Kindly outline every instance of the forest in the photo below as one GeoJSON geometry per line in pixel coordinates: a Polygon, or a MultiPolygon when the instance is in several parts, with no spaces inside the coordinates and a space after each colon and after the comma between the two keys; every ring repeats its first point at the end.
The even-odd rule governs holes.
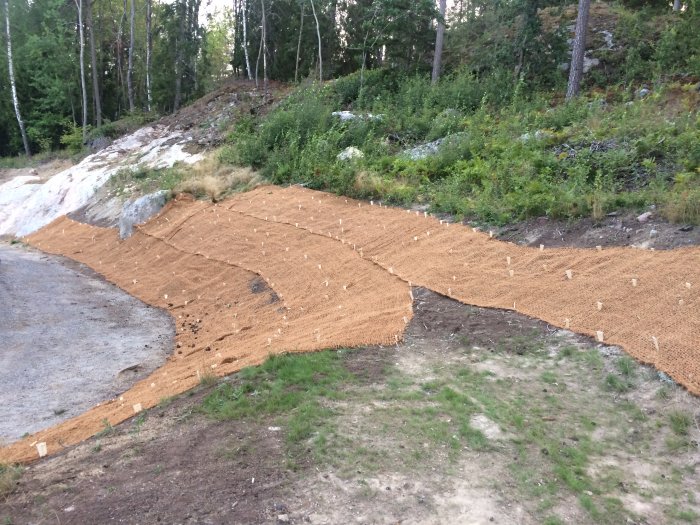
{"type": "MultiPolygon", "coordinates": [[[[556,0],[439,0],[234,0],[214,15],[201,0],[3,0],[3,52],[0,56],[0,157],[63,151],[76,155],[179,108],[232,78],[248,79],[263,91],[271,80],[307,86],[291,97],[283,113],[274,113],[267,122],[242,121],[232,129],[231,140],[237,142],[222,154],[228,161],[250,165],[277,182],[304,181],[325,166],[324,176],[312,179],[311,186],[347,192],[350,184],[358,195],[385,194],[399,202],[415,200],[424,182],[446,184],[459,166],[475,161],[457,147],[446,157],[416,163],[386,158],[399,147],[458,133],[495,130],[510,118],[523,124],[531,113],[552,143],[562,142],[561,130],[574,121],[590,117],[591,99],[621,104],[643,86],[691,86],[700,79],[700,16],[696,0],[624,0],[620,3],[556,0]],[[338,108],[388,113],[387,120],[341,129],[327,119],[338,108]],[[338,147],[364,145],[368,157],[346,177],[348,167],[335,163],[338,147]],[[590,15],[578,59],[576,20],[583,6],[590,15]],[[560,104],[571,97],[573,71],[586,94],[582,103],[560,104]],[[579,65],[571,71],[572,50],[579,65]],[[394,147],[378,140],[385,133],[394,147]]],[[[604,164],[587,163],[586,181],[590,189],[606,186],[601,173],[618,170],[628,179],[673,165],[662,173],[694,173],[698,164],[696,117],[689,116],[674,134],[681,143],[668,140],[633,148],[633,160],[615,150],[604,164]]],[[[562,170],[538,159],[529,159],[537,176],[553,182],[562,170]]],[[[535,214],[562,201],[546,192],[551,203],[527,199],[535,214]]],[[[433,193],[428,200],[458,212],[461,206],[433,193]]],[[[507,169],[490,165],[505,155],[499,145],[487,160],[489,171],[507,169]]],[[[654,127],[639,115],[635,125],[654,127]]],[[[528,186],[537,189],[536,181],[527,174],[528,186]]],[[[507,205],[499,191],[499,210],[507,205]]],[[[567,208],[562,215],[578,213],[567,208]]]]}

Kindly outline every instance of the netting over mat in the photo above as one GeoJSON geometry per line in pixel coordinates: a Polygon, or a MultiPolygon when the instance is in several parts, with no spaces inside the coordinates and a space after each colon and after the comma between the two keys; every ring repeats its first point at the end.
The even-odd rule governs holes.
{"type": "Polygon", "coordinates": [[[30,460],[85,438],[101,430],[105,419],[113,424],[157,403],[160,399],[195,386],[203,374],[225,375],[248,365],[259,363],[270,353],[398,342],[412,314],[410,285],[420,285],[468,304],[514,310],[621,347],[639,360],[656,365],[694,393],[700,395],[700,248],[657,251],[628,248],[572,249],[529,248],[499,241],[471,228],[443,222],[422,213],[409,212],[299,188],[263,187],[216,204],[177,199],[127,241],[119,241],[116,232],[60,219],[26,239],[35,247],[84,262],[119,286],[148,303],[168,309],[177,321],[176,349],[167,364],[118,398],[111,400],[74,419],[0,450],[0,461],[30,460]]]}

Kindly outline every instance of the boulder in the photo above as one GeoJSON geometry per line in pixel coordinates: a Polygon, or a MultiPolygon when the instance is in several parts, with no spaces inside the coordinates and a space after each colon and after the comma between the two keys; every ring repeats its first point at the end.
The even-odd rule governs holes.
{"type": "Polygon", "coordinates": [[[119,221],[120,238],[125,239],[131,236],[135,225],[144,223],[163,208],[166,202],[169,193],[166,189],[134,199],[131,199],[124,203],[119,221]]]}
{"type": "Polygon", "coordinates": [[[337,159],[343,161],[364,158],[364,153],[357,148],[351,146],[346,148],[337,155],[337,159]]]}

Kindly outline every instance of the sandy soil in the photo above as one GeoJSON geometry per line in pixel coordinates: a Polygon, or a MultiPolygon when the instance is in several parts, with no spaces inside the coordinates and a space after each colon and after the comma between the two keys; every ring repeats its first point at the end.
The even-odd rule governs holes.
{"type": "MultiPolygon", "coordinates": [[[[312,443],[290,469],[284,424],[272,417],[214,422],[197,411],[203,398],[216,387],[207,387],[146,412],[140,417],[51,458],[29,466],[12,493],[0,506],[0,517],[13,524],[48,523],[73,524],[93,523],[252,524],[306,523],[315,524],[535,524],[554,514],[561,524],[612,523],[608,517],[593,518],[580,507],[575,496],[562,489],[550,496],[536,491],[557,478],[548,465],[549,457],[537,448],[521,453],[528,445],[528,432],[554,432],[565,448],[590,438],[577,422],[595,418],[596,427],[590,435],[596,451],[588,469],[598,499],[618,498],[625,508],[615,511],[620,523],[641,524],[684,523],[673,515],[674,508],[691,509],[698,497],[697,443],[685,451],[670,453],[662,444],[669,432],[662,424],[669,409],[684,409],[700,415],[699,400],[672,386],[666,399],[654,395],[665,384],[639,367],[640,384],[627,395],[611,394],[598,386],[620,356],[619,349],[603,346],[516,313],[467,306],[422,289],[414,289],[416,315],[407,329],[404,345],[366,348],[347,353],[345,365],[356,381],[341,387],[332,416],[339,432],[329,446],[337,457],[324,461],[315,460],[312,443]],[[404,416],[393,413],[411,401],[390,398],[396,381],[424,391],[428,384],[439,384],[463,367],[490,377],[498,395],[555,399],[557,412],[536,412],[538,420],[517,433],[487,410],[472,417],[472,425],[486,435],[490,445],[478,451],[468,446],[451,459],[441,443],[422,443],[426,436],[415,436],[406,430],[404,416]],[[598,354],[604,362],[601,370],[586,364],[587,374],[558,354],[564,346],[598,354]],[[558,374],[556,382],[542,383],[543,370],[558,374]],[[414,454],[426,450],[417,462],[414,454]]],[[[436,425],[446,422],[439,410],[433,416],[436,425]]],[[[240,379],[235,375],[225,380],[235,385],[240,379]]]]}
{"type": "Polygon", "coordinates": [[[46,255],[23,245],[0,243],[0,394],[0,442],[10,443],[23,435],[49,427],[74,416],[132,386],[135,382],[160,366],[172,351],[174,324],[170,316],[161,310],[148,306],[107,282],[86,267],[68,259],[46,255]]]}

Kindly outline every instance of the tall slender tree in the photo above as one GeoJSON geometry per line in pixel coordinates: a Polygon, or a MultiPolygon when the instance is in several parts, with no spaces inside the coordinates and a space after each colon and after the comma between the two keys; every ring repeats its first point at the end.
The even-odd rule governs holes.
{"type": "Polygon", "coordinates": [[[91,61],[91,67],[93,90],[93,98],[94,120],[96,126],[99,127],[102,125],[102,112],[100,86],[100,75],[97,64],[97,59],[95,37],[95,31],[92,10],[92,5],[95,0],[86,0],[86,23],[89,33],[89,38],[91,61]]]}
{"type": "Polygon", "coordinates": [[[319,81],[322,82],[323,80],[323,73],[322,50],[322,44],[320,28],[319,20],[318,18],[313,0],[310,0],[311,5],[313,14],[315,20],[318,42],[318,52],[319,74],[319,81]]]}
{"type": "Polygon", "coordinates": [[[300,9],[300,25],[297,46],[295,66],[294,82],[297,83],[298,81],[298,72],[299,68],[300,54],[302,38],[304,22],[304,12],[305,4],[303,2],[300,9]]]}
{"type": "Polygon", "coordinates": [[[186,44],[185,41],[185,29],[187,10],[186,0],[177,0],[176,9],[177,22],[178,26],[176,41],[175,66],[175,89],[173,107],[173,111],[178,111],[182,101],[182,82],[184,74],[184,52],[186,44]]]}
{"type": "Polygon", "coordinates": [[[152,36],[151,26],[152,20],[152,0],[146,0],[146,83],[147,105],[147,111],[152,112],[152,98],[151,75],[152,36]]]}
{"type": "Polygon", "coordinates": [[[269,90],[268,68],[267,61],[267,25],[265,5],[265,1],[261,0],[262,26],[262,41],[263,63],[263,75],[264,96],[267,97],[269,90]]]}
{"type": "Polygon", "coordinates": [[[575,34],[572,51],[567,90],[566,95],[566,100],[570,100],[578,95],[580,87],[583,71],[583,66],[586,44],[586,38],[590,5],[590,0],[579,0],[577,20],[575,30],[575,34]]]}
{"type": "Polygon", "coordinates": [[[243,9],[242,20],[243,39],[242,43],[245,59],[246,70],[249,81],[253,79],[248,50],[247,20],[247,0],[243,0],[242,11],[243,9]]]}
{"type": "Polygon", "coordinates": [[[435,84],[439,79],[442,63],[442,56],[445,26],[446,0],[439,0],[439,12],[440,16],[438,20],[437,31],[435,45],[435,49],[433,61],[432,76],[432,83],[435,84]]]}
{"type": "Polygon", "coordinates": [[[82,95],[82,133],[83,143],[87,143],[88,110],[86,83],[85,74],[84,46],[83,13],[83,0],[74,0],[78,13],[79,52],[81,89],[82,95]]]}
{"type": "Polygon", "coordinates": [[[117,33],[116,46],[117,77],[120,93],[118,105],[121,111],[121,103],[123,100],[126,93],[125,86],[125,81],[123,67],[123,43],[124,25],[126,20],[127,10],[127,0],[123,0],[123,6],[117,33]]]}
{"type": "Polygon", "coordinates": [[[130,37],[127,72],[127,87],[128,93],[129,111],[132,112],[135,110],[134,87],[133,82],[134,56],[135,44],[135,0],[130,0],[130,37]]]}
{"type": "Polygon", "coordinates": [[[4,0],[6,35],[6,43],[9,77],[11,88],[12,99],[16,117],[20,131],[26,155],[31,157],[31,152],[25,128],[24,121],[22,120],[17,92],[12,52],[9,7],[8,0],[4,0]]]}

